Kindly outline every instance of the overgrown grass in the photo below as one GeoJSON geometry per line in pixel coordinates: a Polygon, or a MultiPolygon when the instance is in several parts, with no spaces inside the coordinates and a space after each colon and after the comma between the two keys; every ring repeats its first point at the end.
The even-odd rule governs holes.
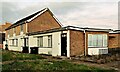
{"type": "Polygon", "coordinates": [[[13,70],[17,72],[21,71],[23,72],[30,71],[28,72],[32,71],[31,72],[35,71],[38,72],[38,71],[42,72],[49,71],[53,72],[54,71],[59,72],[63,71],[72,72],[89,72],[87,71],[92,72],[114,72],[114,70],[107,70],[99,68],[94,67],[90,67],[82,64],[74,64],[70,62],[65,60],[59,61],[56,60],[52,61],[54,60],[42,59],[44,58],[39,55],[29,54],[27,54],[14,52],[8,51],[4,51],[2,52],[3,56],[3,62],[11,61],[12,59],[12,62],[8,63],[6,63],[2,64],[2,70],[5,71],[9,72],[9,70],[13,70]],[[27,59],[29,61],[24,61],[27,59]]]}
{"type": "Polygon", "coordinates": [[[31,54],[25,53],[21,53],[8,51],[3,50],[2,53],[2,61],[6,61],[15,60],[24,60],[28,59],[33,60],[38,59],[42,59],[44,58],[39,55],[31,54]]]}
{"type": "Polygon", "coordinates": [[[41,61],[27,62],[18,62],[18,61],[10,63],[11,64],[4,64],[3,66],[3,70],[27,70],[31,71],[35,70],[39,71],[43,70],[42,71],[44,70],[47,71],[45,70],[50,71],[61,71],[59,70],[68,71],[80,71],[84,72],[88,71],[97,72],[113,72],[113,70],[106,70],[98,68],[93,67],[89,67],[85,65],[81,64],[82,65],[78,64],[73,64],[69,62],[65,61],[53,61],[43,60],[39,60],[41,61]]]}

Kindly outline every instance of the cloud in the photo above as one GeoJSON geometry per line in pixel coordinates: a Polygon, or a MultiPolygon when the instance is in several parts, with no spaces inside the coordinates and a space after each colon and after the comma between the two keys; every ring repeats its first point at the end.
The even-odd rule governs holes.
{"type": "Polygon", "coordinates": [[[118,22],[118,12],[117,8],[118,9],[117,5],[119,5],[115,2],[3,2],[2,5],[2,23],[6,22],[5,21],[13,23],[20,19],[25,17],[33,13],[46,7],[49,7],[50,9],[63,25],[72,25],[86,27],[86,26],[90,27],[94,27],[111,28],[117,29],[118,25],[117,20],[118,22]]]}

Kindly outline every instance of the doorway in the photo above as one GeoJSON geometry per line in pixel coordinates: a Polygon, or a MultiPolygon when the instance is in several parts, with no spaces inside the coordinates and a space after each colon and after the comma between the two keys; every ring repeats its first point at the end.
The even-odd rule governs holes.
{"type": "Polygon", "coordinates": [[[28,38],[23,38],[24,43],[23,41],[24,45],[23,43],[23,51],[21,52],[25,53],[29,53],[29,49],[27,43],[28,45],[28,38]]]}
{"type": "Polygon", "coordinates": [[[67,56],[67,35],[68,34],[65,33],[61,34],[61,56],[67,56]]]}

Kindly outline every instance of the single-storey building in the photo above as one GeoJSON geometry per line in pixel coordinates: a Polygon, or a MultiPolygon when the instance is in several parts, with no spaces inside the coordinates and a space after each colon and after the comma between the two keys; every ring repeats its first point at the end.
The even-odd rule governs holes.
{"type": "Polygon", "coordinates": [[[28,48],[35,46],[33,47],[38,47],[38,53],[40,54],[44,53],[42,54],[50,54],[54,56],[65,56],[69,57],[71,56],[88,55],[92,55],[107,54],[108,52],[108,39],[109,31],[111,30],[107,29],[103,29],[91,28],[83,28],[71,26],[66,26],[68,27],[64,27],[48,30],[44,31],[40,31],[31,33],[28,33],[29,39],[29,45],[30,47],[28,48]]]}
{"type": "Polygon", "coordinates": [[[7,44],[9,50],[25,52],[30,53],[34,51],[34,49],[39,54],[49,54],[53,56],[67,56],[67,57],[85,55],[92,55],[107,54],[108,52],[108,47],[109,33],[111,30],[112,29],[107,29],[91,28],[87,28],[71,26],[62,27],[61,23],[58,20],[48,8],[46,8],[33,14],[29,16],[18,21],[6,29],[6,36],[7,34],[6,40],[4,43],[4,47],[5,49],[5,44],[7,44]]]}

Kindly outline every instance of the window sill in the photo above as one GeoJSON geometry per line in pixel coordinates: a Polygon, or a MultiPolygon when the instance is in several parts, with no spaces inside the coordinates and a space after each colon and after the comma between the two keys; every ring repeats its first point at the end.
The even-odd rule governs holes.
{"type": "Polygon", "coordinates": [[[9,45],[13,47],[17,47],[19,46],[9,45]]]}
{"type": "Polygon", "coordinates": [[[38,47],[41,48],[53,48],[51,47],[38,47]]]}
{"type": "Polygon", "coordinates": [[[107,47],[87,47],[90,48],[109,48],[107,47]]]}

